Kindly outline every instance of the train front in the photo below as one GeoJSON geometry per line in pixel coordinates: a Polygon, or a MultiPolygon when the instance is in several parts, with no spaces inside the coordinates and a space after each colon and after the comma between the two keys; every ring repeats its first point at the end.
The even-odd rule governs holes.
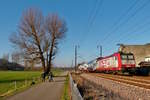
{"type": "Polygon", "coordinates": [[[131,53],[120,53],[120,62],[122,70],[122,72],[129,72],[130,73],[134,72],[134,70],[136,66],[134,55],[131,53]]]}

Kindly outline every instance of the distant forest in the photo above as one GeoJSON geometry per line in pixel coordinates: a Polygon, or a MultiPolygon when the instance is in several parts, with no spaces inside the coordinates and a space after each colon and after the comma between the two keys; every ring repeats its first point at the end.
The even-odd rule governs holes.
{"type": "Polygon", "coordinates": [[[7,70],[20,71],[25,69],[25,67],[21,65],[14,62],[9,62],[8,60],[4,59],[1,58],[0,61],[0,70],[7,70]]]}

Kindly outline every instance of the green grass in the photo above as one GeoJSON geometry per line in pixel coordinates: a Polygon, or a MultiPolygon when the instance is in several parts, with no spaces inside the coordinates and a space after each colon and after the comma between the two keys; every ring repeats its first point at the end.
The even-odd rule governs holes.
{"type": "Polygon", "coordinates": [[[15,82],[16,80],[16,84],[17,88],[19,88],[26,84],[29,84],[33,79],[37,79],[36,78],[41,76],[41,72],[26,71],[0,71],[0,95],[1,95],[11,90],[15,89],[15,82]]]}
{"type": "Polygon", "coordinates": [[[58,69],[52,69],[52,71],[54,75],[55,76],[59,76],[63,71],[64,70],[58,69]]]}
{"type": "Polygon", "coordinates": [[[63,94],[61,100],[70,100],[69,89],[69,76],[67,76],[66,79],[65,83],[64,88],[63,94]]]}
{"type": "MultiPolygon", "coordinates": [[[[42,71],[0,71],[0,99],[1,100],[2,97],[1,96],[2,95],[6,93],[8,93],[8,92],[13,90],[13,94],[14,93],[21,90],[23,90],[22,87],[25,88],[31,87],[30,86],[30,85],[33,79],[34,81],[35,79],[36,83],[37,83],[36,79],[37,81],[41,76],[42,71]],[[15,81],[16,81],[17,91],[15,89],[15,81]],[[15,92],[14,91],[15,90],[15,92]]],[[[56,69],[52,69],[52,71],[54,75],[55,76],[59,76],[63,71],[64,70],[56,69]]]]}
{"type": "MultiPolygon", "coordinates": [[[[17,88],[21,87],[27,83],[29,83],[34,79],[41,77],[41,73],[43,72],[37,71],[0,71],[0,95],[5,93],[9,91],[10,90],[14,89],[15,87],[15,80],[16,82],[17,88]]],[[[59,69],[52,69],[52,71],[54,75],[55,76],[56,76],[60,75],[63,71],[59,69]]]]}
{"type": "Polygon", "coordinates": [[[30,71],[0,71],[0,83],[4,83],[14,81],[21,81],[27,79],[32,79],[34,77],[39,77],[41,73],[42,72],[34,71],[36,72],[30,71]]]}

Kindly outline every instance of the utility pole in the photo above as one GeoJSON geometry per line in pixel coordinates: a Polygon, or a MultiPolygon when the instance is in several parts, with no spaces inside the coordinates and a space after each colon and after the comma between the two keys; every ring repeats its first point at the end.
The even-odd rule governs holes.
{"type": "Polygon", "coordinates": [[[75,70],[76,72],[77,62],[77,45],[75,45],[75,70]]]}
{"type": "Polygon", "coordinates": [[[77,50],[79,46],[77,45],[75,45],[75,72],[77,69],[77,50]]]}
{"type": "Polygon", "coordinates": [[[102,56],[102,45],[98,45],[97,47],[99,50],[99,54],[101,58],[102,56]]]}
{"type": "Polygon", "coordinates": [[[73,68],[73,61],[72,59],[71,68],[73,68]]]}

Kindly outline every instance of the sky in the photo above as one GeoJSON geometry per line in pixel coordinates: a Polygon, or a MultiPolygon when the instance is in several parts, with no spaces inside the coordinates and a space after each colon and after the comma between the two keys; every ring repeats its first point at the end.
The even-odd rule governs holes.
{"type": "Polygon", "coordinates": [[[101,45],[103,49],[103,57],[117,52],[118,48],[117,44],[123,43],[124,44],[143,44],[150,43],[150,4],[150,0],[0,0],[0,35],[1,33],[0,40],[0,57],[7,53],[11,54],[15,50],[9,40],[12,33],[16,31],[17,27],[22,15],[22,12],[28,8],[32,7],[40,9],[43,13],[44,17],[45,16],[50,13],[56,13],[62,18],[66,20],[68,30],[66,34],[66,38],[59,43],[59,51],[54,61],[55,65],[60,66],[64,66],[69,67],[72,65],[72,61],[74,61],[74,49],[75,45],[78,45],[78,63],[85,61],[89,61],[99,56],[99,50],[96,46],[101,45]]]}

